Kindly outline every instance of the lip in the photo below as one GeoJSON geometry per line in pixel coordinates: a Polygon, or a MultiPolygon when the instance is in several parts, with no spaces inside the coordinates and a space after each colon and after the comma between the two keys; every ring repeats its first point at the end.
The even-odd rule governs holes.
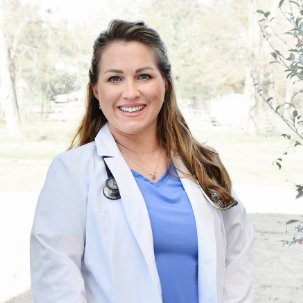
{"type": "Polygon", "coordinates": [[[119,107],[117,108],[122,107],[136,107],[144,105],[147,105],[143,103],[128,103],[126,104],[122,104],[116,107],[119,107]]]}
{"type": "Polygon", "coordinates": [[[129,104],[122,104],[118,106],[117,107],[118,110],[123,116],[128,117],[135,117],[141,115],[146,110],[147,106],[147,104],[141,103],[131,103],[129,104]],[[129,113],[131,112],[125,112],[120,109],[120,107],[137,107],[140,106],[144,106],[144,107],[141,111],[135,112],[129,113]]]}

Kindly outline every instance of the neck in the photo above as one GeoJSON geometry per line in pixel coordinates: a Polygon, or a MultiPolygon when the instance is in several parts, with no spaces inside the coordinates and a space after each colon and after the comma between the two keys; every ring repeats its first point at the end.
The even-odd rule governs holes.
{"type": "Polygon", "coordinates": [[[136,154],[145,154],[152,153],[158,150],[160,146],[156,134],[156,128],[149,130],[143,134],[126,134],[115,128],[109,125],[110,130],[115,140],[119,146],[123,148],[126,152],[129,151],[136,154]]]}

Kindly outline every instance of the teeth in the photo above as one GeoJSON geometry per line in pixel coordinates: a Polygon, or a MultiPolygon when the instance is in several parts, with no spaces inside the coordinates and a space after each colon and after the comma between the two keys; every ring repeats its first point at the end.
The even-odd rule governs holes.
{"type": "Polygon", "coordinates": [[[121,110],[125,112],[134,112],[142,110],[144,108],[143,104],[142,106],[134,107],[120,107],[121,110]]]}

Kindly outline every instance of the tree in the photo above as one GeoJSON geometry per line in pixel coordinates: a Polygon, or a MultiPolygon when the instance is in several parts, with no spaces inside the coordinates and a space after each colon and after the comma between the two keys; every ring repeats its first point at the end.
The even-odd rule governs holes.
{"type": "Polygon", "coordinates": [[[16,88],[15,66],[14,61],[14,49],[8,47],[6,42],[6,38],[4,26],[4,0],[0,0],[0,50],[1,80],[2,86],[5,92],[6,99],[5,106],[6,122],[7,128],[7,132],[9,136],[21,136],[22,134],[21,118],[20,107],[18,103],[16,88]]]}
{"type": "MultiPolygon", "coordinates": [[[[12,87],[15,94],[9,96],[14,96],[15,103],[11,101],[10,104],[16,104],[14,114],[15,120],[10,119],[12,115],[6,115],[6,120],[9,132],[9,134],[16,134],[17,123],[13,124],[9,121],[19,121],[19,127],[22,121],[22,106],[20,106],[21,98],[18,94],[19,89],[18,83],[23,82],[32,103],[36,102],[41,104],[41,113],[43,113],[45,103],[50,100],[54,100],[55,96],[61,94],[65,94],[78,89],[84,86],[87,80],[91,49],[90,51],[89,47],[92,43],[94,37],[90,28],[94,27],[90,21],[83,20],[82,24],[75,22],[72,24],[64,20],[58,20],[55,12],[49,9],[42,13],[38,5],[24,5],[18,0],[2,1],[5,14],[3,21],[3,26],[5,34],[2,45],[6,45],[7,52],[9,56],[7,60],[2,62],[9,62],[10,72],[3,73],[2,87],[8,87],[4,79],[11,79],[12,87]]],[[[1,64],[2,68],[7,65],[1,64]]]]}

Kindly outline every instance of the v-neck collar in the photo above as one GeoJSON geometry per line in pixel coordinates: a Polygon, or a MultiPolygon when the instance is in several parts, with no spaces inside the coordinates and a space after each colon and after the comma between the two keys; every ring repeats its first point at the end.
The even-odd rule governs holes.
{"type": "Polygon", "coordinates": [[[167,169],[164,173],[159,179],[157,182],[154,182],[150,180],[136,171],[135,170],[131,170],[135,178],[139,178],[152,185],[157,188],[161,188],[166,182],[169,176],[167,169]]]}

